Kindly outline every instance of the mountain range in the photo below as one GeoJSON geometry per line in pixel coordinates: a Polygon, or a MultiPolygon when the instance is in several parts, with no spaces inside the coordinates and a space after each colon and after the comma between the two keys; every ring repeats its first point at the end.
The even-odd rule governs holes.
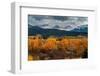
{"type": "MultiPolygon", "coordinates": [[[[29,36],[33,35],[40,34],[45,37],[51,36],[51,35],[59,37],[62,36],[77,36],[78,35],[87,36],[88,33],[87,32],[88,30],[87,25],[83,25],[76,28],[72,30],[68,31],[61,29],[60,28],[57,24],[54,28],[43,28],[36,25],[37,26],[33,26],[29,24],[28,25],[28,34],[29,36]]],[[[44,26],[49,26],[47,24],[45,25],[41,25],[44,26]]],[[[68,28],[67,26],[66,28],[68,28]]]]}

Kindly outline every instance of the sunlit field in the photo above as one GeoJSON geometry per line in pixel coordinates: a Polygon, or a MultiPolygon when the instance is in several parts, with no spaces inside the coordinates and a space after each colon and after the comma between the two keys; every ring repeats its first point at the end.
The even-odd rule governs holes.
{"type": "Polygon", "coordinates": [[[84,58],[88,58],[88,53],[87,55],[88,51],[87,53],[88,49],[88,38],[85,36],[70,36],[56,37],[52,36],[45,38],[44,38],[40,35],[36,35],[34,36],[28,36],[28,59],[29,61],[38,60],[47,60],[62,59],[75,59],[84,58]]]}

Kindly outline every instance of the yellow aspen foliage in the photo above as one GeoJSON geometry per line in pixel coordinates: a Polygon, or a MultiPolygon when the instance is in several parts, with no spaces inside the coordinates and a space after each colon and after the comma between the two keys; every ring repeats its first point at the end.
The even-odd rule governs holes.
{"type": "Polygon", "coordinates": [[[48,38],[42,47],[44,49],[48,50],[52,49],[56,49],[57,47],[56,43],[56,39],[54,38],[48,38]]]}
{"type": "Polygon", "coordinates": [[[58,47],[64,48],[62,49],[68,48],[69,43],[69,39],[62,39],[59,44],[61,45],[58,47]]]}
{"type": "Polygon", "coordinates": [[[35,49],[39,49],[42,45],[43,41],[42,43],[42,39],[41,39],[35,38],[37,39],[28,39],[28,46],[30,51],[34,50],[35,49]]]}
{"type": "Polygon", "coordinates": [[[86,38],[83,38],[81,44],[82,42],[82,44],[84,48],[88,48],[88,42],[86,38]]]}
{"type": "MultiPolygon", "coordinates": [[[[84,44],[85,45],[83,40],[81,39],[70,39],[70,44],[69,45],[71,49],[75,50],[75,51],[78,55],[83,53],[85,50],[84,44]]],[[[86,41],[86,43],[87,43],[87,42],[86,41]]]]}
{"type": "Polygon", "coordinates": [[[32,51],[32,39],[28,39],[28,50],[31,51],[32,51]]]}
{"type": "Polygon", "coordinates": [[[28,61],[32,61],[33,60],[33,56],[32,55],[28,55],[28,61]]]}
{"type": "MultiPolygon", "coordinates": [[[[51,52],[53,53],[54,51],[54,55],[55,54],[59,54],[59,51],[62,55],[57,56],[60,57],[58,56],[63,56],[67,55],[67,53],[70,55],[74,55],[71,57],[77,56],[74,58],[78,57],[82,57],[82,56],[84,53],[85,52],[88,50],[88,41],[87,37],[82,36],[84,37],[59,37],[61,38],[53,37],[48,37],[47,39],[43,38],[42,37],[41,35],[38,35],[34,36],[29,36],[28,39],[28,48],[29,54],[32,54],[28,56],[28,60],[30,61],[33,60],[37,60],[41,59],[42,56],[44,56],[48,55],[48,56],[43,59],[47,60],[51,57],[49,57],[48,53],[49,55],[48,51],[50,51],[51,54],[51,52]],[[36,51],[38,52],[35,52],[36,51]],[[44,51],[46,52],[43,52],[44,51]]],[[[57,55],[53,56],[55,57],[57,55]]]]}

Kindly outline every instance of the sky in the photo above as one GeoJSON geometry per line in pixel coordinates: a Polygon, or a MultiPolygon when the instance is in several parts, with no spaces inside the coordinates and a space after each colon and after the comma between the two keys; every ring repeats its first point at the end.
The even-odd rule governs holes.
{"type": "Polygon", "coordinates": [[[82,27],[83,26],[84,28],[84,25],[88,25],[88,18],[86,17],[72,16],[57,16],[43,15],[28,15],[28,24],[32,25],[33,26],[38,26],[42,28],[47,28],[51,29],[55,28],[56,29],[65,30],[69,31],[74,29],[78,27],[82,27]]]}

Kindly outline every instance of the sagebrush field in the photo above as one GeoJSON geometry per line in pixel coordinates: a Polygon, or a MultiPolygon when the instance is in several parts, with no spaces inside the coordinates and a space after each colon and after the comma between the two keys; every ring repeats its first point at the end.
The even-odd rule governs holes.
{"type": "Polygon", "coordinates": [[[45,60],[60,59],[70,59],[83,58],[87,58],[88,56],[87,52],[88,50],[88,42],[87,37],[83,36],[69,36],[59,37],[55,37],[51,36],[47,38],[43,38],[41,35],[37,35],[35,36],[28,36],[28,59],[29,61],[36,60],[45,60]]]}

